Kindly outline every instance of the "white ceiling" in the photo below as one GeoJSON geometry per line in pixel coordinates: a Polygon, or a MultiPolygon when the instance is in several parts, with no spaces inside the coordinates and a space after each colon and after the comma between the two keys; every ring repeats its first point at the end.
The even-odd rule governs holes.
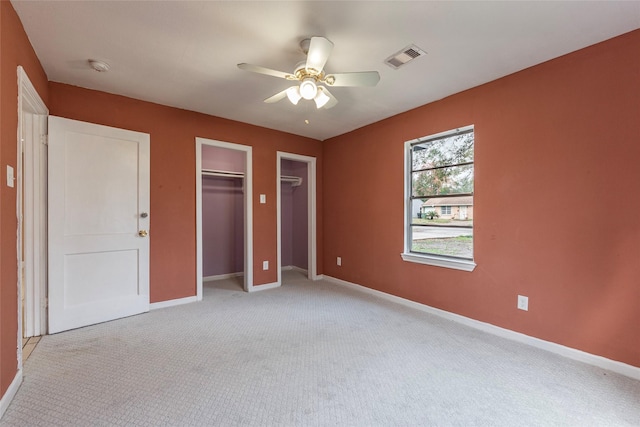
{"type": "Polygon", "coordinates": [[[397,1],[351,2],[305,1],[283,2],[251,1],[12,1],[49,80],[103,91],[249,123],[321,140],[338,135],[632,30],[640,28],[640,1],[566,2],[515,1],[511,2],[397,1]],[[299,50],[299,41],[310,36],[325,36],[336,44],[325,68],[326,72],[378,71],[382,78],[375,88],[331,88],[339,102],[335,108],[316,110],[312,101],[301,101],[296,107],[285,99],[273,105],[261,101],[291,85],[286,80],[239,70],[235,64],[245,62],[289,72],[305,57],[299,50]],[[396,71],[383,63],[386,58],[410,44],[415,44],[428,53],[396,71]],[[107,61],[112,68],[106,74],[91,70],[87,62],[89,58],[107,61]]]}

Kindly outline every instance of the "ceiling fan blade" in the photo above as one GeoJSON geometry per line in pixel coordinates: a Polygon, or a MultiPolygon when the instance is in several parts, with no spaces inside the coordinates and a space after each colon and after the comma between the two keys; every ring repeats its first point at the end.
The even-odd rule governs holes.
{"type": "Polygon", "coordinates": [[[359,72],[339,73],[327,75],[323,81],[328,85],[334,87],[343,87],[352,86],[356,87],[369,86],[376,86],[380,78],[378,71],[369,71],[367,72],[359,72]]]}
{"type": "Polygon", "coordinates": [[[264,100],[265,103],[274,103],[279,101],[283,99],[287,96],[287,89],[284,90],[264,100]]]}
{"type": "Polygon", "coordinates": [[[319,74],[323,69],[334,46],[332,42],[323,37],[311,37],[310,43],[307,55],[306,68],[308,70],[313,70],[319,74]]]}
{"type": "Polygon", "coordinates": [[[237,64],[238,68],[248,71],[267,75],[286,79],[291,80],[296,80],[295,76],[288,73],[259,66],[245,63],[240,63],[242,64],[237,64]]]}
{"type": "MultiPolygon", "coordinates": [[[[325,94],[329,97],[329,100],[320,107],[318,108],[322,108],[329,109],[335,106],[338,102],[338,101],[329,91],[326,87],[320,86],[319,85],[318,90],[321,92],[325,94]]],[[[318,105],[318,101],[316,101],[316,105],[318,105]]],[[[317,96],[316,99],[318,98],[317,96]]]]}

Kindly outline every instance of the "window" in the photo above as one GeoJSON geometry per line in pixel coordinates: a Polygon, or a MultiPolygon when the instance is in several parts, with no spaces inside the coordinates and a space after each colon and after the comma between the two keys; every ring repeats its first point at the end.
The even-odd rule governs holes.
{"type": "Polygon", "coordinates": [[[474,130],[473,125],[463,128],[407,142],[405,170],[406,180],[406,228],[406,240],[403,259],[408,261],[472,271],[475,266],[473,259],[473,205],[474,183],[474,130]],[[420,204],[420,210],[412,209],[416,204],[420,204]]]}

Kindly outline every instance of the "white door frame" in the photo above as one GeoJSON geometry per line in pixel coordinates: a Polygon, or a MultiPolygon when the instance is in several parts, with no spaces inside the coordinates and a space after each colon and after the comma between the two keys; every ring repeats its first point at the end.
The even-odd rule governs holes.
{"type": "Polygon", "coordinates": [[[246,292],[251,292],[254,290],[253,281],[253,225],[252,196],[252,147],[244,145],[196,137],[196,257],[196,300],[202,300],[203,292],[202,227],[202,149],[203,145],[211,146],[245,152],[245,165],[244,188],[243,196],[244,200],[244,283],[243,287],[246,292]]]}
{"type": "Polygon", "coordinates": [[[317,230],[316,225],[316,158],[302,155],[278,151],[277,154],[277,237],[277,285],[281,287],[282,281],[282,259],[281,248],[282,244],[281,239],[282,222],[281,201],[281,162],[283,159],[306,163],[307,165],[307,179],[303,181],[303,185],[307,185],[308,193],[307,203],[308,209],[308,219],[307,223],[308,229],[308,278],[315,281],[321,279],[317,274],[317,239],[316,234],[317,230]]]}
{"type": "Polygon", "coordinates": [[[18,355],[19,369],[23,363],[21,355],[23,328],[23,315],[25,320],[25,337],[42,335],[47,332],[46,294],[47,290],[47,210],[47,119],[49,111],[39,95],[22,67],[17,66],[18,82],[17,177],[17,210],[18,226],[17,233],[18,301],[18,355]],[[24,267],[24,314],[22,304],[22,267],[24,267]],[[24,266],[20,264],[24,253],[24,266]]]}

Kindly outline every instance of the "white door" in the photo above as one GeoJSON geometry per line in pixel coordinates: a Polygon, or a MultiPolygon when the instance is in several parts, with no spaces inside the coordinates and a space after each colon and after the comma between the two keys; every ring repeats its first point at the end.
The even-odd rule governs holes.
{"type": "Polygon", "coordinates": [[[150,139],[148,134],[103,126],[50,116],[49,121],[48,213],[49,263],[49,334],[149,311],[149,143],[150,139]]]}

